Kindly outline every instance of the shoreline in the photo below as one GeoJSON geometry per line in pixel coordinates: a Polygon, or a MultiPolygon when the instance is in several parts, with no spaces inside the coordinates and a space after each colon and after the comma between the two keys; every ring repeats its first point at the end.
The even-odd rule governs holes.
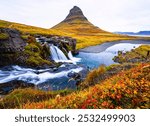
{"type": "Polygon", "coordinates": [[[124,43],[135,44],[150,44],[150,40],[121,40],[119,41],[115,41],[103,43],[99,45],[94,46],[90,46],[79,50],[79,52],[90,53],[99,53],[104,51],[108,48],[116,44],[124,43]]]}

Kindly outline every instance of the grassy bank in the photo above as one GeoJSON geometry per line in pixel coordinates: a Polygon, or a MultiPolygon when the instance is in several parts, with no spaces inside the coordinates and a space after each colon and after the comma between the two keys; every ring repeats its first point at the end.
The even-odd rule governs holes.
{"type": "Polygon", "coordinates": [[[145,38],[133,37],[122,35],[115,34],[108,32],[102,30],[97,27],[94,26],[88,22],[82,22],[82,23],[79,21],[72,22],[72,24],[65,24],[65,23],[58,27],[50,29],[48,29],[32,26],[22,24],[11,22],[0,20],[0,28],[12,28],[17,29],[23,33],[22,37],[26,37],[26,34],[30,34],[34,35],[36,34],[49,35],[56,35],[73,37],[73,38],[77,39],[77,49],[79,49],[90,46],[100,44],[105,42],[121,40],[125,40],[140,39],[148,39],[150,38],[145,38]]]}
{"type": "Polygon", "coordinates": [[[83,82],[79,85],[78,90],[72,91],[67,89],[62,91],[48,91],[48,92],[32,89],[18,89],[7,95],[3,98],[0,98],[0,108],[13,108],[38,109],[49,108],[54,109],[61,108],[65,108],[86,109],[84,108],[97,109],[106,108],[113,109],[124,108],[124,109],[150,108],[150,100],[149,102],[150,96],[150,64],[149,57],[146,57],[149,50],[150,46],[144,45],[125,54],[119,54],[118,57],[126,57],[122,63],[123,64],[118,64],[105,67],[106,66],[101,66],[97,69],[91,71],[87,76],[83,82]],[[128,62],[130,61],[134,61],[130,59],[135,59],[135,57],[139,59],[143,59],[141,64],[141,60],[135,60],[138,62],[128,62]]]}
{"type": "Polygon", "coordinates": [[[149,97],[150,88],[149,90],[150,84],[150,73],[150,65],[148,64],[141,64],[136,67],[126,71],[123,71],[114,76],[109,78],[102,82],[98,83],[94,86],[84,90],[77,92],[75,92],[63,97],[62,96],[56,97],[53,99],[51,99],[39,102],[29,102],[24,105],[23,104],[23,108],[39,108],[37,109],[46,108],[77,108],[81,109],[90,108],[90,109],[95,108],[93,109],[103,108],[107,109],[108,108],[112,109],[115,108],[127,108],[125,109],[134,108],[149,108],[149,97]]]}

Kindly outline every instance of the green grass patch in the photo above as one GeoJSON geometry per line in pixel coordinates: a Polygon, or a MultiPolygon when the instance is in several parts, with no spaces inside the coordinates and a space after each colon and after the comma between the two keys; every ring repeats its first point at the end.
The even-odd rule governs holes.
{"type": "Polygon", "coordinates": [[[25,103],[34,102],[38,102],[46,100],[49,100],[56,97],[57,96],[66,96],[66,95],[71,93],[72,91],[73,90],[69,90],[65,89],[67,90],[53,91],[47,91],[47,92],[35,89],[27,88],[25,89],[17,89],[15,90],[11,93],[6,96],[3,96],[5,97],[1,99],[0,104],[0,108],[21,108],[25,103]]]}
{"type": "Polygon", "coordinates": [[[9,37],[10,36],[6,33],[0,33],[0,40],[7,40],[9,37]]]}

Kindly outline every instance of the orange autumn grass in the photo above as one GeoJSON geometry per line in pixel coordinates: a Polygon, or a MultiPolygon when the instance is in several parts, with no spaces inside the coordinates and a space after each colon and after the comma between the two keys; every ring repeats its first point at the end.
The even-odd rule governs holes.
{"type": "Polygon", "coordinates": [[[86,109],[115,109],[126,108],[124,109],[137,108],[150,108],[150,100],[149,102],[150,96],[150,64],[141,64],[137,66],[136,67],[129,70],[120,72],[119,74],[115,75],[112,77],[107,79],[101,83],[99,83],[94,86],[89,88],[82,91],[72,93],[66,96],[58,96],[53,99],[45,100],[47,101],[37,102],[29,102],[22,106],[22,108],[29,109],[41,109],[45,108],[50,109],[58,108],[56,109],[63,108],[86,109]]]}

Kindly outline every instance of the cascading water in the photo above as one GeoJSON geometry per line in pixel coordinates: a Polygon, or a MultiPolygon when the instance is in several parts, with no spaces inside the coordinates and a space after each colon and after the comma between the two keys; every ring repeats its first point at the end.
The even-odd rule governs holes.
{"type": "Polygon", "coordinates": [[[76,89],[76,80],[70,80],[74,75],[75,73],[79,73],[85,70],[84,69],[84,68],[77,65],[76,64],[77,58],[73,57],[71,52],[68,53],[68,59],[65,55],[57,46],[51,45],[50,44],[50,49],[52,57],[52,59],[56,62],[67,62],[67,63],[60,66],[56,72],[53,68],[41,69],[37,69],[25,68],[18,66],[8,66],[1,69],[0,70],[0,84],[2,84],[10,82],[17,80],[18,81],[22,81],[28,83],[32,83],[38,86],[39,89],[48,90],[49,90],[49,87],[52,90],[58,90],[68,88],[76,89]],[[71,63],[73,64],[70,64],[71,63]]]}
{"type": "Polygon", "coordinates": [[[68,61],[67,57],[65,55],[57,46],[51,45],[50,48],[51,53],[52,57],[52,59],[56,62],[63,62],[68,61]]]}
{"type": "Polygon", "coordinates": [[[69,51],[68,56],[71,61],[76,62],[80,62],[81,60],[81,58],[72,57],[74,56],[72,55],[71,51],[69,51]]]}
{"type": "Polygon", "coordinates": [[[75,65],[75,63],[80,61],[80,58],[77,58],[73,57],[72,53],[71,52],[70,50],[68,54],[69,60],[65,55],[57,46],[51,45],[50,44],[50,48],[52,59],[56,62],[65,62],[74,63],[75,65]]]}

